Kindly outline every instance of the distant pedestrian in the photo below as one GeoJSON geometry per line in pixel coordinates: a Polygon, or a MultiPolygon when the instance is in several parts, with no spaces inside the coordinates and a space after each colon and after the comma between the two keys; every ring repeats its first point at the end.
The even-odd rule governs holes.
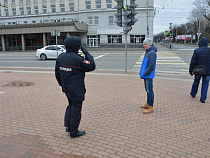
{"type": "Polygon", "coordinates": [[[207,97],[207,94],[209,85],[210,75],[210,49],[208,46],[208,38],[204,37],[202,37],[199,41],[198,46],[199,44],[199,48],[195,49],[193,55],[191,59],[190,68],[189,66],[189,71],[190,75],[193,75],[193,69],[195,66],[196,65],[206,65],[206,68],[205,75],[201,76],[195,75],[194,81],[192,87],[190,94],[193,98],[196,96],[198,89],[200,81],[201,77],[202,78],[202,82],[201,93],[200,101],[204,104],[207,97]],[[207,56],[208,53],[208,58],[207,56]]]}
{"type": "Polygon", "coordinates": [[[144,79],[145,91],[146,89],[147,95],[147,102],[146,104],[141,106],[141,108],[145,108],[146,110],[142,113],[146,114],[154,112],[153,111],[154,96],[153,87],[153,79],[155,75],[156,62],[157,56],[156,51],[157,53],[157,49],[155,45],[153,45],[152,41],[150,38],[146,38],[143,42],[143,47],[145,48],[146,52],[143,60],[142,63],[139,75],[140,75],[140,78],[144,79]]]}
{"type": "Polygon", "coordinates": [[[73,138],[81,136],[85,134],[85,131],[80,131],[78,130],[81,118],[81,116],[82,104],[85,98],[85,92],[86,92],[84,80],[85,76],[85,72],[93,71],[95,68],[95,64],[93,56],[89,53],[85,47],[81,45],[81,40],[79,37],[73,36],[69,36],[71,37],[66,37],[64,41],[64,44],[66,48],[66,53],[61,54],[56,60],[55,73],[58,84],[62,87],[62,91],[65,93],[68,100],[69,104],[66,109],[64,120],[64,125],[66,128],[66,132],[70,132],[70,137],[73,138]],[[85,58],[78,54],[79,49],[80,47],[85,56],[85,58]]]}

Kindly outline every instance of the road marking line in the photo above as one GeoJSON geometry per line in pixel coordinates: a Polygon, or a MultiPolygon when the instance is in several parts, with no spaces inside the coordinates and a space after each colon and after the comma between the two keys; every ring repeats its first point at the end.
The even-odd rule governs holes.
{"type": "Polygon", "coordinates": [[[93,58],[96,59],[97,59],[105,56],[111,53],[106,53],[106,54],[95,57],[93,58]]]}
{"type": "Polygon", "coordinates": [[[197,48],[193,49],[175,49],[178,50],[195,50],[197,48]]]}
{"type": "MultiPolygon", "coordinates": [[[[188,71],[188,64],[184,62],[181,58],[174,53],[172,52],[157,52],[156,71],[158,73],[176,73],[174,74],[181,73],[187,73],[188,71]],[[171,67],[178,68],[176,69],[171,69],[171,67]]],[[[137,70],[139,71],[141,67],[142,62],[144,57],[144,54],[142,54],[142,55],[138,60],[134,66],[132,70],[137,70]]]]}

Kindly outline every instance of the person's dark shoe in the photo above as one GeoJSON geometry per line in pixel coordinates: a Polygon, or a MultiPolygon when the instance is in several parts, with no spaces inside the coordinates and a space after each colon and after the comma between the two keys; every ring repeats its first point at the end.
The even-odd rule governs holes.
{"type": "Polygon", "coordinates": [[[196,97],[194,96],[193,96],[190,92],[191,97],[194,98],[196,97]]]}
{"type": "Polygon", "coordinates": [[[205,103],[205,101],[203,101],[200,99],[201,104],[202,103],[205,103]]]}
{"type": "Polygon", "coordinates": [[[70,127],[66,127],[66,132],[70,132],[70,127]]]}
{"type": "Polygon", "coordinates": [[[74,138],[79,137],[85,134],[87,132],[83,131],[78,131],[78,133],[74,136],[72,136],[70,135],[71,138],[74,138]]]}

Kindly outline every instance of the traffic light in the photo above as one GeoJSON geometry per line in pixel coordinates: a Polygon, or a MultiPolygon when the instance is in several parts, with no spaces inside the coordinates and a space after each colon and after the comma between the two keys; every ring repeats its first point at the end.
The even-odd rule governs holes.
{"type": "Polygon", "coordinates": [[[123,0],[114,0],[117,2],[117,6],[114,6],[115,9],[117,9],[117,14],[114,14],[116,18],[115,23],[120,27],[122,27],[122,12],[123,0]]]}
{"type": "Polygon", "coordinates": [[[134,9],[139,5],[134,2],[137,0],[130,0],[130,4],[131,16],[131,25],[134,25],[138,20],[139,19],[135,18],[135,14],[136,15],[139,13],[134,9]]]}
{"type": "Polygon", "coordinates": [[[170,34],[170,37],[172,37],[172,34],[170,34]]]}
{"type": "Polygon", "coordinates": [[[130,9],[129,5],[128,7],[127,5],[127,10],[124,11],[123,16],[124,16],[123,23],[123,29],[124,33],[128,33],[132,28],[131,25],[131,21],[132,15],[130,9]]]}

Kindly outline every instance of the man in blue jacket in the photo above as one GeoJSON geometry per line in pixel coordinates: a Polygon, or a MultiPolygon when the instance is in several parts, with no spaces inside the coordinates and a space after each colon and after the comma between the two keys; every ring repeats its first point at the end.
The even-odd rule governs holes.
{"type": "Polygon", "coordinates": [[[68,100],[69,104],[66,109],[64,120],[64,126],[66,127],[66,131],[70,133],[70,137],[73,138],[81,136],[85,134],[85,131],[80,131],[78,130],[81,118],[81,116],[82,104],[85,98],[85,92],[86,92],[84,80],[85,76],[85,72],[93,71],[95,68],[95,64],[93,56],[89,54],[89,53],[85,47],[81,45],[81,40],[79,37],[73,36],[69,36],[71,37],[66,37],[64,41],[64,44],[66,48],[66,53],[60,54],[56,61],[55,71],[55,75],[59,85],[62,87],[62,90],[65,94],[68,100]],[[80,46],[82,51],[85,55],[85,59],[80,55],[78,53],[80,46]]]}
{"type": "Polygon", "coordinates": [[[206,65],[206,69],[205,74],[204,76],[201,76],[195,75],[194,81],[192,87],[190,94],[193,98],[196,96],[198,90],[199,84],[201,77],[202,77],[202,83],[201,94],[200,101],[204,104],[207,97],[207,94],[209,85],[210,75],[210,49],[208,46],[208,38],[204,37],[202,37],[199,41],[198,46],[199,44],[199,48],[195,49],[193,55],[191,59],[190,68],[189,66],[189,71],[190,75],[193,75],[193,69],[195,65],[206,65]],[[207,55],[208,53],[208,57],[207,55]]]}
{"type": "Polygon", "coordinates": [[[144,79],[145,91],[146,89],[147,95],[147,102],[146,104],[141,106],[141,108],[145,108],[146,110],[142,113],[147,114],[152,113],[153,111],[154,96],[153,87],[153,79],[155,75],[156,62],[157,56],[156,54],[157,50],[156,46],[154,45],[153,44],[151,39],[150,38],[146,38],[143,42],[143,47],[145,48],[146,52],[143,60],[142,63],[140,71],[140,78],[144,79]]]}

